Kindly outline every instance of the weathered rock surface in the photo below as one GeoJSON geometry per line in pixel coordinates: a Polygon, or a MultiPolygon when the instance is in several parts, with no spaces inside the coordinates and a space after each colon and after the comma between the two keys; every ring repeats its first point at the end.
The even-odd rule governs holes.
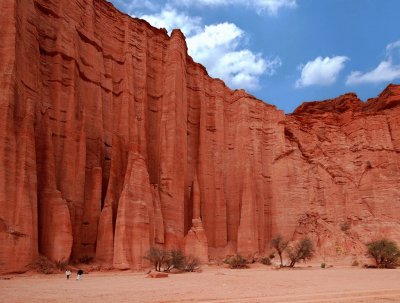
{"type": "Polygon", "coordinates": [[[400,86],[389,85],[379,97],[363,103],[352,93],[328,101],[307,103],[288,115],[240,90],[232,91],[220,80],[210,78],[205,69],[188,57],[184,36],[176,29],[170,36],[145,22],[120,13],[110,4],[102,0],[25,0],[0,2],[0,84],[1,88],[0,155],[0,272],[22,271],[42,253],[54,261],[94,257],[98,262],[112,264],[118,268],[140,269],[146,265],[143,254],[153,243],[168,248],[181,248],[205,262],[209,255],[239,252],[246,254],[269,252],[269,239],[278,234],[294,239],[308,233],[315,241],[321,254],[334,255],[361,253],[364,242],[374,237],[386,236],[400,242],[400,86]]]}
{"type": "Polygon", "coordinates": [[[191,201],[192,203],[191,208],[193,216],[192,225],[190,229],[186,235],[184,239],[184,254],[189,257],[190,256],[197,258],[202,264],[208,263],[208,258],[209,254],[208,249],[208,243],[204,228],[202,223],[201,216],[201,196],[200,187],[198,181],[197,175],[195,175],[192,185],[191,192],[191,201]]]}
{"type": "Polygon", "coordinates": [[[400,172],[399,168],[400,154],[400,86],[389,85],[379,96],[364,103],[359,100],[355,94],[346,94],[335,99],[314,103],[305,103],[284,121],[286,148],[274,161],[275,185],[273,190],[280,204],[275,204],[272,218],[277,229],[282,224],[281,220],[286,220],[285,235],[295,235],[308,233],[313,236],[322,254],[337,255],[352,253],[361,253],[364,249],[364,243],[378,237],[389,237],[399,241],[400,198],[399,191],[400,172]],[[286,199],[289,192],[293,200],[286,199]],[[289,216],[281,211],[285,209],[289,216]],[[284,187],[285,191],[278,189],[284,187]]]}

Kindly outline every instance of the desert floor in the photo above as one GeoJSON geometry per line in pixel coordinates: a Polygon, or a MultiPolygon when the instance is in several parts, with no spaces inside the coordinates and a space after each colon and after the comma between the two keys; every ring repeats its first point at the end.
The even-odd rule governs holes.
{"type": "Polygon", "coordinates": [[[85,275],[82,281],[75,280],[75,276],[68,281],[63,274],[45,275],[34,274],[12,275],[0,277],[0,302],[4,303],[15,302],[83,302],[87,303],[96,302],[225,302],[294,302],[298,303],[325,302],[400,302],[400,269],[384,270],[358,268],[354,267],[335,267],[323,269],[316,266],[291,269],[275,269],[259,264],[249,269],[231,269],[214,266],[207,267],[200,273],[170,274],[168,278],[157,279],[145,278],[146,273],[118,272],[93,272],[85,275]]]}

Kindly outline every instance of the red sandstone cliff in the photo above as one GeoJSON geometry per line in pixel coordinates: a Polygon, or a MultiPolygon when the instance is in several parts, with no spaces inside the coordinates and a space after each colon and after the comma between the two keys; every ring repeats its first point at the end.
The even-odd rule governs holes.
{"type": "Polygon", "coordinates": [[[210,78],[204,68],[188,57],[184,36],[177,30],[170,36],[145,22],[122,14],[104,0],[21,0],[11,1],[1,0],[0,5],[0,88],[0,104],[3,117],[0,122],[0,272],[22,271],[42,253],[54,261],[73,259],[90,256],[121,269],[138,269],[145,265],[142,256],[150,246],[179,247],[205,261],[210,256],[232,253],[253,254],[269,251],[269,239],[278,233],[292,239],[306,233],[315,239],[321,254],[336,255],[361,252],[364,241],[378,235],[386,235],[400,242],[400,87],[391,85],[378,98],[362,103],[353,93],[323,102],[305,103],[289,116],[241,91],[231,91],[222,81],[210,78]],[[345,231],[340,230],[345,222],[350,228],[345,231]]]}

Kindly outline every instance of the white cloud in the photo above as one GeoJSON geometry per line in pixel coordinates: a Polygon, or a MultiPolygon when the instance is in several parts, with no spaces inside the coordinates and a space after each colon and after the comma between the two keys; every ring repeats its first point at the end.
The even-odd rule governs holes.
{"type": "Polygon", "coordinates": [[[369,72],[363,74],[362,72],[358,71],[354,71],[349,75],[347,79],[346,84],[350,85],[354,85],[368,83],[377,83],[381,82],[392,81],[395,79],[400,78],[400,65],[393,65],[391,61],[382,61],[375,69],[369,72]]]}
{"type": "Polygon", "coordinates": [[[386,56],[385,60],[381,61],[377,67],[371,71],[364,73],[359,71],[355,71],[351,72],[347,79],[346,84],[349,85],[355,85],[359,84],[372,83],[389,82],[400,78],[400,63],[396,63],[400,58],[400,40],[394,42],[387,45],[386,50],[386,56]]]}
{"type": "Polygon", "coordinates": [[[201,30],[201,17],[192,17],[185,14],[179,12],[175,9],[171,7],[167,6],[158,14],[142,15],[138,17],[144,19],[154,26],[160,28],[166,28],[170,32],[176,28],[180,28],[185,35],[188,36],[192,34],[201,30]]]}
{"type": "Polygon", "coordinates": [[[394,51],[396,55],[396,51],[398,56],[400,53],[400,40],[397,41],[393,42],[387,45],[386,50],[386,55],[390,57],[392,57],[394,51]]]}
{"type": "Polygon", "coordinates": [[[197,60],[206,65],[210,65],[217,58],[221,58],[225,54],[237,48],[239,41],[244,37],[244,32],[234,24],[230,23],[221,23],[219,24],[209,25],[204,27],[201,31],[187,39],[188,46],[190,55],[197,60]]]}
{"type": "Polygon", "coordinates": [[[255,7],[260,11],[266,10],[269,14],[274,15],[276,15],[279,9],[284,8],[293,8],[297,7],[296,0],[255,0],[251,2],[253,2],[255,7]]]}
{"type": "Polygon", "coordinates": [[[296,0],[172,0],[176,5],[195,6],[193,5],[200,6],[226,6],[239,5],[244,6],[255,9],[259,13],[266,11],[271,15],[276,15],[279,9],[284,8],[295,8],[297,5],[296,0]]]}
{"type": "Polygon", "coordinates": [[[181,28],[187,39],[188,51],[195,61],[204,65],[211,76],[220,78],[226,82],[228,86],[233,88],[256,89],[259,85],[259,78],[263,75],[272,76],[281,65],[281,60],[277,57],[270,60],[266,59],[260,54],[256,54],[248,49],[239,47],[245,43],[246,37],[246,33],[241,29],[232,23],[222,23],[203,26],[201,18],[189,16],[178,12],[170,6],[166,6],[160,13],[151,15],[141,15],[140,18],[146,19],[148,22],[157,27],[164,27],[170,32],[175,28],[181,28]]]}
{"type": "Polygon", "coordinates": [[[218,77],[224,79],[228,79],[228,84],[232,87],[238,88],[257,89],[259,85],[259,77],[264,74],[272,76],[281,65],[281,61],[279,57],[272,60],[266,60],[262,58],[260,54],[253,54],[249,49],[227,53],[216,63],[214,68],[209,72],[218,77]]]}
{"type": "Polygon", "coordinates": [[[245,37],[245,32],[232,23],[221,23],[219,24],[205,26],[203,31],[187,39],[189,54],[197,61],[205,65],[208,69],[211,76],[223,79],[230,87],[234,88],[257,89],[259,86],[259,78],[264,74],[273,75],[278,67],[282,66],[279,58],[268,60],[263,58],[261,54],[255,54],[247,49],[239,49],[239,46],[245,37]]]}
{"type": "Polygon", "coordinates": [[[312,61],[307,62],[304,66],[300,66],[301,72],[301,76],[296,82],[295,86],[298,88],[303,87],[314,85],[328,85],[333,84],[336,80],[340,72],[344,67],[346,62],[350,58],[343,56],[327,57],[323,58],[319,56],[312,61]]]}
{"type": "Polygon", "coordinates": [[[187,41],[192,45],[194,54],[197,51],[201,50],[202,47],[207,48],[214,48],[220,46],[231,47],[237,44],[239,38],[243,37],[244,33],[241,29],[234,24],[225,22],[217,24],[205,26],[203,30],[192,37],[187,41]]]}

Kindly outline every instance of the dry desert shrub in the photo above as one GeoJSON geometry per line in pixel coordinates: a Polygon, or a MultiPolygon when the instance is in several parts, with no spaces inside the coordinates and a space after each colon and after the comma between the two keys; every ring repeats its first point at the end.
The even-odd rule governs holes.
{"type": "Polygon", "coordinates": [[[248,267],[247,263],[248,263],[246,259],[242,256],[238,254],[226,260],[226,262],[232,270],[233,269],[241,269],[246,268],[248,267]]]}
{"type": "Polygon", "coordinates": [[[192,272],[199,271],[200,269],[200,261],[198,258],[190,256],[189,256],[185,258],[185,260],[184,271],[188,272],[192,272]]]}
{"type": "Polygon", "coordinates": [[[198,258],[191,256],[185,256],[182,251],[178,249],[166,250],[154,246],[149,249],[144,258],[150,261],[154,267],[156,271],[161,272],[159,271],[169,272],[174,269],[181,271],[191,272],[196,271],[200,269],[200,262],[198,258]]]}
{"type": "Polygon", "coordinates": [[[68,263],[67,261],[61,260],[56,262],[55,263],[55,267],[60,271],[65,271],[67,269],[68,263]]]}
{"type": "Polygon", "coordinates": [[[167,252],[163,249],[156,247],[152,246],[149,250],[144,257],[146,259],[150,261],[153,265],[155,270],[160,272],[162,270],[162,266],[164,265],[165,260],[167,257],[167,252]]]}
{"type": "Polygon", "coordinates": [[[172,249],[174,250],[171,250],[166,253],[166,257],[164,260],[164,271],[169,273],[172,269],[183,270],[185,266],[185,257],[181,250],[176,249],[172,249]]]}
{"type": "Polygon", "coordinates": [[[399,259],[400,261],[400,251],[395,242],[391,241],[387,239],[380,239],[382,240],[373,241],[367,244],[367,248],[368,250],[367,255],[374,259],[375,263],[376,263],[376,267],[381,268],[395,268],[398,264],[399,259]]]}
{"type": "Polygon", "coordinates": [[[56,268],[55,264],[51,262],[48,258],[42,255],[40,255],[36,261],[33,266],[34,269],[41,273],[46,274],[52,274],[56,272],[56,268]]]}
{"type": "Polygon", "coordinates": [[[265,256],[260,259],[260,263],[264,264],[265,265],[271,265],[271,259],[269,257],[265,256]]]}

